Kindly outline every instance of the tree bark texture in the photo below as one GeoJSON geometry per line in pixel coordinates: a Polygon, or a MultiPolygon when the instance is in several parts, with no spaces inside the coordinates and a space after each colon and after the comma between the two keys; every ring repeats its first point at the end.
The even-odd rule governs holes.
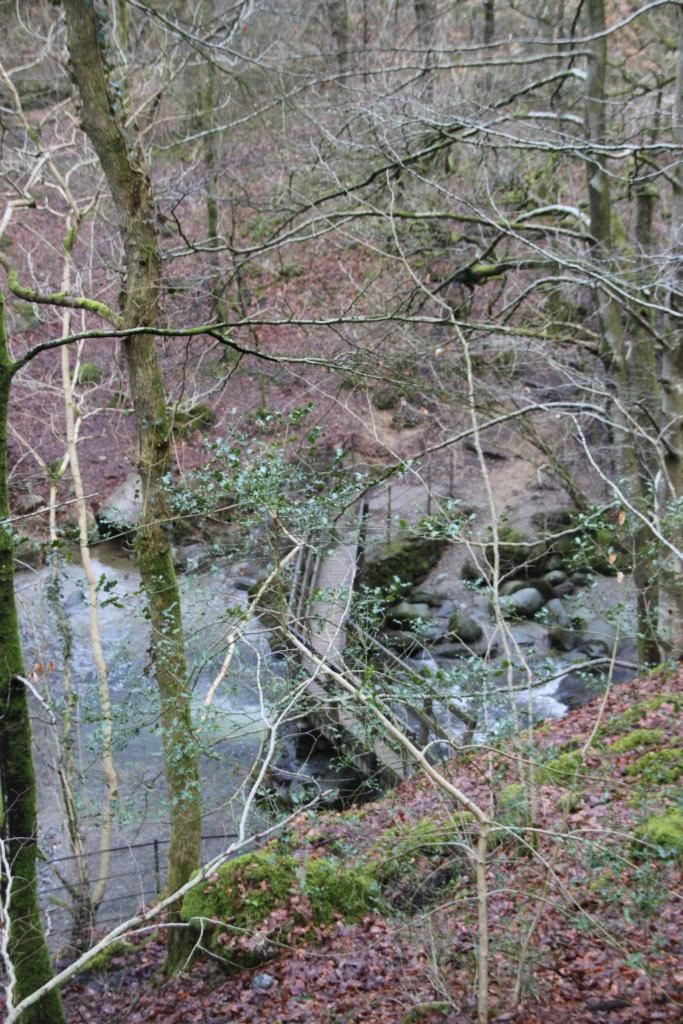
{"type": "MultiPolygon", "coordinates": [[[[674,168],[671,234],[670,306],[671,310],[670,329],[664,345],[661,370],[661,406],[663,438],[665,442],[664,467],[659,486],[659,511],[671,539],[680,549],[683,544],[683,526],[681,508],[683,501],[683,326],[678,318],[683,314],[683,164],[679,158],[674,168]]],[[[659,617],[660,630],[672,655],[679,659],[683,658],[683,562],[669,553],[664,560],[664,570],[661,575],[659,617]]],[[[683,11],[678,9],[679,34],[672,138],[679,147],[683,147],[683,11]]]]}
{"type": "MultiPolygon", "coordinates": [[[[136,548],[150,615],[152,660],[159,692],[166,781],[170,804],[171,832],[168,862],[168,891],[181,887],[199,866],[201,825],[198,750],[192,724],[179,595],[168,531],[169,519],[164,482],[170,459],[170,422],[154,336],[140,336],[123,342],[137,427],[142,488],[142,510],[136,536],[136,548]]],[[[121,300],[122,327],[153,326],[158,323],[161,265],[151,181],[143,165],[137,160],[121,128],[108,89],[95,12],[89,0],[64,0],[71,67],[81,98],[83,127],[97,154],[109,186],[117,214],[124,251],[126,278],[121,300]]],[[[170,928],[168,934],[167,970],[172,973],[182,965],[189,951],[190,934],[182,928],[170,928]]]]}
{"type": "MultiPolygon", "coordinates": [[[[615,412],[618,472],[628,481],[629,498],[645,514],[652,510],[656,461],[654,449],[643,439],[656,414],[658,398],[654,345],[649,334],[634,320],[630,321],[627,338],[623,310],[607,287],[597,285],[596,290],[603,359],[617,379],[620,403],[615,412]],[[638,426],[644,427],[643,438],[638,433],[638,426]]],[[[585,106],[585,132],[590,149],[586,158],[586,167],[593,259],[597,277],[610,278],[614,265],[612,218],[613,213],[605,151],[599,151],[607,143],[607,107],[606,74],[608,57],[604,0],[586,0],[587,30],[594,38],[589,42],[590,54],[587,63],[585,106]]],[[[641,656],[647,663],[658,659],[657,632],[658,579],[652,568],[652,543],[649,528],[642,526],[637,528],[633,536],[633,574],[638,594],[638,628],[641,656]]]]}
{"type": "MultiPolygon", "coordinates": [[[[53,972],[44,934],[38,898],[36,870],[37,840],[36,784],[32,752],[32,740],[27,689],[20,678],[24,673],[14,589],[14,547],[13,532],[9,524],[8,451],[8,415],[13,366],[9,355],[4,323],[4,303],[0,292],[0,774],[1,796],[0,819],[12,881],[9,914],[9,953],[16,975],[15,1004],[51,979],[53,972]]],[[[22,1024],[66,1024],[59,991],[54,990],[21,1014],[22,1024]]],[[[7,896],[7,878],[2,878],[3,898],[7,896]]]]}

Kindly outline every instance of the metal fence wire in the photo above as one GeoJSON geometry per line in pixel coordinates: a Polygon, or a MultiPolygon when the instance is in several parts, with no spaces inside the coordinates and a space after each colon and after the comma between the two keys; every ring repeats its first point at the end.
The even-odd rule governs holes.
{"type": "MultiPolygon", "coordinates": [[[[109,847],[110,863],[106,878],[106,893],[98,909],[95,927],[114,926],[134,914],[161,894],[166,880],[166,867],[164,849],[171,840],[155,838],[147,841],[109,847]]],[[[48,936],[53,949],[57,948],[73,930],[73,901],[66,885],[77,885],[76,865],[81,856],[72,854],[40,861],[39,868],[41,901],[46,919],[48,936]]],[[[231,840],[237,837],[236,833],[202,835],[202,862],[205,863],[222,852],[231,840]]],[[[102,851],[98,849],[85,852],[86,872],[91,893],[100,880],[97,872],[102,851]]]]}

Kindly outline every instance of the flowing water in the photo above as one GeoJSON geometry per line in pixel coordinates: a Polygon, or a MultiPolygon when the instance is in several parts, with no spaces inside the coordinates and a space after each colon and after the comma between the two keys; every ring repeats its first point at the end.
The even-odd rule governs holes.
{"type": "MultiPolygon", "coordinates": [[[[96,573],[100,582],[100,630],[108,667],[115,725],[116,765],[119,777],[120,798],[111,845],[117,848],[112,858],[111,879],[99,919],[101,924],[131,912],[163,882],[168,819],[155,686],[149,670],[149,628],[145,616],[139,574],[133,562],[115,546],[105,543],[94,549],[96,573]]],[[[208,710],[203,702],[226,653],[227,634],[247,605],[245,592],[234,589],[227,566],[181,579],[182,605],[195,721],[200,729],[205,754],[202,759],[203,825],[205,858],[217,853],[235,831],[244,802],[244,788],[264,735],[266,710],[282,677],[281,664],[271,656],[266,635],[258,621],[248,622],[228,673],[208,710]]],[[[51,569],[20,570],[16,582],[27,674],[34,689],[31,699],[39,793],[40,845],[50,864],[41,866],[41,885],[56,948],[65,940],[69,914],[60,904],[66,894],[54,868],[68,878],[74,878],[72,853],[66,833],[57,770],[64,717],[64,640],[50,595],[51,569]]],[[[76,794],[87,850],[97,851],[104,793],[99,754],[101,747],[101,715],[89,635],[90,613],[84,574],[77,560],[66,557],[58,573],[59,597],[71,643],[71,669],[77,700],[76,759],[84,782],[76,794]]],[[[98,858],[89,856],[90,879],[97,878],[98,858]]],[[[262,822],[256,810],[251,825],[256,829],[262,822]]]]}

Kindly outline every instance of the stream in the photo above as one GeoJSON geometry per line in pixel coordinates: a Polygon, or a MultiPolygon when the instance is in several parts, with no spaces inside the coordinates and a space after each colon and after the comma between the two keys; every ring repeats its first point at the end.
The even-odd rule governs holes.
{"type": "MultiPolygon", "coordinates": [[[[168,822],[155,683],[148,673],[149,634],[136,566],[118,547],[105,543],[93,548],[94,568],[100,582],[100,629],[109,675],[115,725],[116,763],[119,779],[120,800],[111,844],[114,849],[106,900],[100,909],[98,924],[108,923],[134,911],[163,884],[168,822]]],[[[225,848],[225,838],[233,835],[243,806],[244,788],[265,731],[260,700],[269,705],[283,679],[282,663],[271,655],[266,634],[257,620],[247,624],[228,673],[208,710],[203,701],[225,655],[227,634],[248,603],[245,591],[236,589],[228,566],[216,565],[208,572],[180,577],[183,615],[195,718],[202,738],[203,854],[205,859],[225,848]]],[[[41,849],[49,862],[40,866],[40,883],[54,949],[64,945],[69,929],[69,913],[62,904],[66,893],[54,869],[73,879],[73,861],[65,828],[56,764],[64,714],[64,647],[49,598],[51,568],[18,570],[16,584],[26,671],[36,691],[31,698],[39,798],[39,836],[41,849]]],[[[72,640],[72,676],[78,700],[75,756],[85,783],[76,796],[89,859],[91,882],[97,878],[97,853],[103,789],[99,760],[100,736],[99,700],[89,637],[89,608],[84,574],[72,550],[58,573],[61,598],[72,640]]],[[[264,820],[257,808],[250,820],[251,830],[264,820]]]]}

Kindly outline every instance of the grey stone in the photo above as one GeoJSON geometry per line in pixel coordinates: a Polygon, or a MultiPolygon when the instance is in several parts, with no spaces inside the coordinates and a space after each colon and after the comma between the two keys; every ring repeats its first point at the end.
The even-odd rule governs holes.
{"type": "Polygon", "coordinates": [[[555,597],[560,598],[573,594],[576,589],[576,585],[569,580],[566,581],[558,585],[553,588],[555,597]]]}
{"type": "Polygon", "coordinates": [[[552,586],[555,587],[567,580],[567,574],[561,569],[557,568],[544,573],[543,579],[552,586]]]}
{"type": "Polygon", "coordinates": [[[517,617],[530,618],[544,606],[544,599],[540,592],[534,587],[526,587],[517,591],[513,594],[502,598],[500,603],[504,616],[513,618],[517,617]]]}
{"type": "Polygon", "coordinates": [[[448,635],[454,638],[465,644],[470,644],[475,643],[480,640],[483,635],[483,628],[477,621],[470,616],[461,612],[456,611],[451,616],[448,623],[448,635]]]}
{"type": "Polygon", "coordinates": [[[182,571],[188,573],[196,572],[207,567],[214,562],[209,546],[199,543],[185,545],[174,547],[173,557],[175,566],[182,571]]]}
{"type": "Polygon", "coordinates": [[[546,603],[545,609],[547,620],[550,624],[568,627],[570,624],[570,617],[566,607],[562,601],[555,597],[546,603]]]}
{"type": "Polygon", "coordinates": [[[573,629],[559,625],[550,631],[548,635],[551,646],[558,650],[566,652],[571,651],[575,648],[580,637],[579,633],[573,629]]]}
{"type": "Polygon", "coordinates": [[[414,603],[406,601],[401,601],[387,611],[387,620],[390,621],[409,622],[408,623],[424,620],[430,621],[430,606],[423,602],[419,603],[414,603]]]}
{"type": "Polygon", "coordinates": [[[115,528],[130,529],[136,525],[140,517],[142,506],[141,490],[142,486],[139,474],[133,473],[101,504],[99,516],[101,520],[115,528]]]}
{"type": "Polygon", "coordinates": [[[257,991],[267,991],[272,988],[275,983],[276,985],[276,979],[271,975],[265,972],[260,972],[253,977],[251,988],[257,991]]]}
{"type": "Polygon", "coordinates": [[[579,649],[591,657],[601,657],[610,656],[615,649],[618,651],[622,641],[616,626],[600,618],[592,618],[584,628],[578,645],[579,649]]]}
{"type": "Polygon", "coordinates": [[[434,590],[422,587],[411,591],[410,598],[412,602],[426,604],[432,607],[438,607],[441,603],[442,599],[434,590]]]}

